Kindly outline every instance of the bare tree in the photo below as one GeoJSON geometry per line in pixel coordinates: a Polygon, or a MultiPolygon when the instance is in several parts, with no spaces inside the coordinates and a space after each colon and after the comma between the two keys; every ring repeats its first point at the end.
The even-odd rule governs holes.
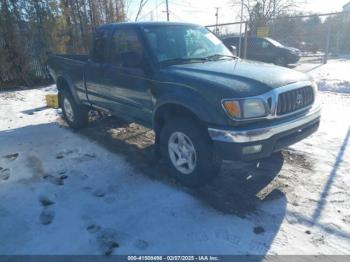
{"type": "Polygon", "coordinates": [[[252,15],[258,15],[266,20],[269,20],[273,18],[277,17],[281,15],[284,15],[289,12],[295,10],[296,7],[300,5],[303,1],[299,0],[242,0],[245,8],[249,17],[252,15]]]}
{"type": "Polygon", "coordinates": [[[249,22],[249,27],[251,32],[254,32],[258,26],[263,26],[265,25],[274,18],[285,15],[290,12],[296,10],[294,9],[304,1],[300,0],[240,0],[244,2],[243,3],[246,15],[249,22]]]}
{"type": "Polygon", "coordinates": [[[116,0],[115,3],[115,10],[116,8],[115,17],[115,21],[117,22],[121,22],[126,21],[126,12],[125,1],[123,0],[116,0]]]}
{"type": "Polygon", "coordinates": [[[135,21],[138,21],[140,15],[143,9],[148,2],[150,0],[140,0],[138,9],[135,19],[135,21]]]}
{"type": "Polygon", "coordinates": [[[129,10],[130,12],[130,7],[131,7],[134,1],[135,0],[124,0],[125,14],[126,17],[130,17],[129,10]]]}
{"type": "MultiPolygon", "coordinates": [[[[137,0],[0,0],[0,87],[10,84],[30,85],[48,80],[49,74],[46,66],[47,56],[50,52],[67,53],[85,53],[88,51],[90,42],[94,29],[100,25],[106,23],[126,21],[126,10],[132,1],[137,0]]],[[[143,0],[140,4],[139,16],[143,7],[147,4],[148,0],[143,0]]]]}

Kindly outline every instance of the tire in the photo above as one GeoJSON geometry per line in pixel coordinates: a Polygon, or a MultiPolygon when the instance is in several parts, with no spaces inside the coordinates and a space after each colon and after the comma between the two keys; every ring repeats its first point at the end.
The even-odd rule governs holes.
{"type": "Polygon", "coordinates": [[[274,64],[281,66],[287,66],[288,63],[287,62],[286,58],[283,56],[279,56],[275,58],[274,64]]]}
{"type": "Polygon", "coordinates": [[[177,119],[166,122],[160,133],[160,147],[161,153],[172,176],[182,184],[189,187],[197,187],[205,184],[215,177],[220,170],[221,165],[221,161],[214,153],[212,142],[209,136],[201,126],[192,120],[175,118],[177,119]],[[187,163],[181,165],[185,160],[186,159],[187,163]],[[178,165],[175,164],[177,161],[178,165]]]}
{"type": "Polygon", "coordinates": [[[60,106],[62,110],[65,119],[69,126],[74,129],[79,129],[84,127],[87,126],[88,122],[88,114],[89,110],[86,106],[78,105],[75,101],[70,92],[69,92],[65,90],[61,90],[59,96],[60,106]]]}

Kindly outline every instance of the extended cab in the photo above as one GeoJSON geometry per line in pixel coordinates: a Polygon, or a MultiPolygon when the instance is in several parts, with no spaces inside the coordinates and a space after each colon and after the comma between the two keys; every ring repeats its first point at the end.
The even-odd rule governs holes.
{"type": "Polygon", "coordinates": [[[317,86],[309,76],[292,70],[268,64],[242,60],[232,55],[222,42],[207,29],[198,25],[178,23],[123,23],[100,26],[96,31],[90,55],[52,55],[48,62],[50,71],[56,82],[59,92],[59,100],[65,119],[72,128],[83,128],[88,122],[88,111],[92,109],[108,111],[113,115],[153,128],[156,134],[155,145],[157,155],[163,157],[176,178],[186,185],[193,186],[205,183],[218,172],[222,160],[254,160],[264,158],[281,149],[302,140],[316,131],[320,122],[320,109],[316,101],[317,86]]]}

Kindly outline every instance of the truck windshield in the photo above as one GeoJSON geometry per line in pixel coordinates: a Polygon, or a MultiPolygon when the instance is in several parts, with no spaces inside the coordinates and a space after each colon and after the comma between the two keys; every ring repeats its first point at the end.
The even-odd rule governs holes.
{"type": "Polygon", "coordinates": [[[201,62],[209,60],[226,59],[232,59],[232,54],[218,38],[208,30],[203,27],[193,25],[168,25],[164,26],[158,25],[156,26],[145,26],[143,29],[153,54],[155,55],[157,61],[161,63],[171,62],[176,63],[186,63],[201,62]]]}

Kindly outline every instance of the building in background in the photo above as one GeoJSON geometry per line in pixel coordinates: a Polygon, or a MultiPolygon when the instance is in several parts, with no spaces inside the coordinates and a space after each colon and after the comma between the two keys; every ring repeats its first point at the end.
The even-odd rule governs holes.
{"type": "Polygon", "coordinates": [[[343,11],[346,12],[350,12],[350,2],[346,4],[343,6],[343,11]]]}

